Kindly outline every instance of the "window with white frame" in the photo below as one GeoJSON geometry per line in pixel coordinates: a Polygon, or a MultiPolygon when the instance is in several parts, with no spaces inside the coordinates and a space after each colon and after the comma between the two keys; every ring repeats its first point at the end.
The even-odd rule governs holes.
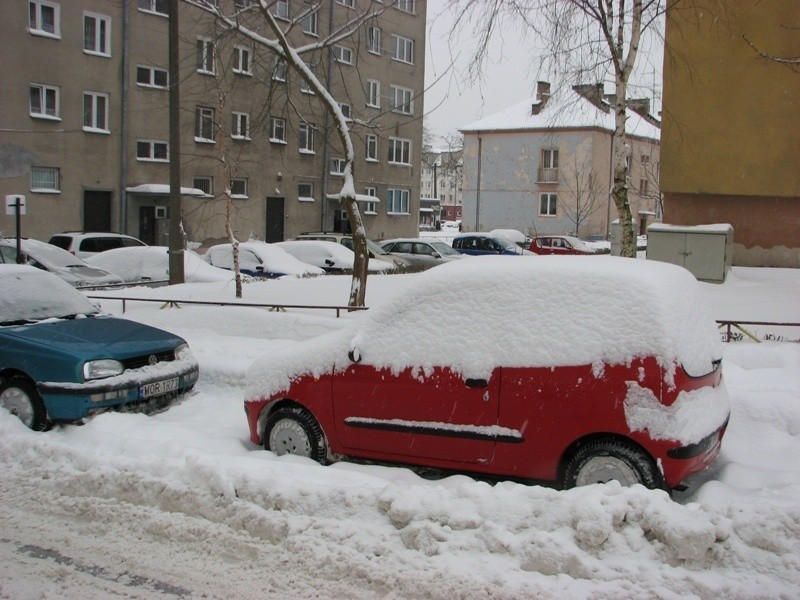
{"type": "Polygon", "coordinates": [[[197,49],[197,71],[206,74],[215,74],[214,47],[214,41],[207,39],[197,39],[196,43],[197,49]]]}
{"type": "Polygon", "coordinates": [[[540,196],[540,207],[539,212],[540,216],[556,216],[557,212],[557,193],[542,193],[540,196]]]}
{"type": "Polygon", "coordinates": [[[270,117],[269,128],[269,142],[286,144],[286,122],[284,118],[276,117],[270,117]]]}
{"type": "Polygon", "coordinates": [[[233,72],[242,75],[252,75],[251,66],[251,57],[249,49],[241,46],[234,47],[234,59],[233,72]]]}
{"type": "Polygon", "coordinates": [[[366,102],[367,106],[375,108],[380,108],[380,82],[376,80],[367,80],[367,98],[366,102]]]}
{"type": "Polygon", "coordinates": [[[352,8],[354,7],[354,0],[336,0],[336,3],[347,7],[352,8]]]}
{"type": "Polygon", "coordinates": [[[342,158],[330,158],[330,175],[343,176],[345,173],[346,159],[342,158]]]}
{"type": "Polygon", "coordinates": [[[60,88],[57,86],[51,86],[43,84],[31,84],[30,89],[30,116],[39,118],[54,119],[60,119],[60,88]]]}
{"type": "Polygon", "coordinates": [[[146,66],[138,65],[136,79],[138,85],[145,87],[164,89],[168,87],[168,70],[146,66]]]}
{"type": "Polygon", "coordinates": [[[32,192],[60,192],[60,173],[59,168],[38,166],[30,166],[30,188],[32,192]]]}
{"type": "Polygon", "coordinates": [[[58,3],[45,0],[29,0],[28,4],[29,8],[29,31],[33,34],[51,37],[60,38],[60,6],[58,3]]]}
{"type": "Polygon", "coordinates": [[[89,12],[84,12],[84,37],[83,48],[86,53],[107,56],[111,56],[110,44],[111,18],[106,16],[89,12]]]}
{"type": "Polygon", "coordinates": [[[298,133],[299,139],[299,152],[306,154],[314,154],[315,151],[316,126],[312,123],[304,123],[306,122],[300,124],[298,133]]]}
{"type": "Polygon", "coordinates": [[[341,111],[345,119],[349,121],[352,120],[352,108],[350,104],[346,103],[338,103],[341,111]]]}
{"type": "MultiPolygon", "coordinates": [[[[377,200],[375,201],[368,201],[364,202],[364,214],[377,214],[377,200]]],[[[377,193],[376,188],[372,187],[365,187],[365,195],[377,198],[377,193]]]]}
{"type": "Polygon", "coordinates": [[[209,142],[213,143],[215,141],[214,128],[214,116],[215,112],[213,108],[197,106],[196,108],[195,131],[195,141],[205,142],[209,142]]]}
{"type": "Polygon", "coordinates": [[[390,86],[390,93],[392,101],[392,111],[409,115],[413,114],[413,90],[398,86],[390,86]]]}
{"type": "Polygon", "coordinates": [[[316,36],[318,33],[318,11],[313,11],[304,16],[301,20],[301,27],[303,32],[307,34],[316,36]]]}
{"type": "Polygon", "coordinates": [[[414,64],[414,40],[409,38],[393,34],[392,37],[392,58],[397,61],[404,62],[410,64],[414,64]]]}
{"type": "Polygon", "coordinates": [[[278,19],[289,20],[289,4],[288,0],[276,0],[273,10],[273,15],[278,19]]]}
{"type": "Polygon", "coordinates": [[[210,197],[208,196],[213,196],[213,177],[207,176],[198,176],[193,179],[193,188],[203,191],[203,196],[210,197]]]}
{"type": "Polygon", "coordinates": [[[231,130],[233,139],[248,140],[250,139],[249,125],[250,121],[248,113],[236,112],[232,112],[232,126],[231,130]]]}
{"type": "Polygon", "coordinates": [[[400,11],[412,14],[416,13],[415,12],[415,0],[396,0],[393,6],[400,11]]]}
{"type": "Polygon", "coordinates": [[[367,134],[365,142],[366,149],[365,156],[367,161],[376,162],[378,161],[378,136],[374,134],[367,134]]]}
{"type": "Polygon", "coordinates": [[[334,58],[337,62],[349,65],[353,65],[353,53],[351,49],[345,46],[335,45],[333,49],[334,58]]]}
{"type": "Polygon", "coordinates": [[[367,48],[369,52],[375,54],[380,55],[382,50],[381,45],[381,29],[376,26],[370,26],[368,30],[367,44],[367,48]]]}
{"type": "Polygon", "coordinates": [[[388,189],[387,194],[387,214],[409,214],[409,200],[410,192],[406,189],[388,189]]]}
{"type": "Polygon", "coordinates": [[[160,162],[167,162],[169,158],[168,143],[164,141],[144,140],[137,140],[136,151],[137,160],[143,161],[160,162]]]}
{"type": "Polygon", "coordinates": [[[245,178],[232,178],[230,181],[230,194],[232,198],[248,198],[248,180],[245,178]]]}
{"type": "Polygon", "coordinates": [[[83,97],[83,109],[84,113],[83,126],[83,130],[89,132],[109,133],[108,118],[109,98],[108,94],[93,92],[84,92],[83,97]]]}
{"type": "Polygon", "coordinates": [[[389,137],[388,161],[389,163],[409,165],[411,164],[411,140],[408,139],[389,137]]]}
{"type": "Polygon", "coordinates": [[[278,57],[276,57],[273,70],[272,79],[276,81],[285,82],[287,78],[287,63],[285,59],[278,57]]]}
{"type": "Polygon", "coordinates": [[[169,0],[138,0],[138,9],[145,12],[149,12],[165,16],[168,16],[169,12],[169,8],[168,6],[169,0]]]}
{"type": "Polygon", "coordinates": [[[314,201],[314,196],[313,183],[309,182],[298,182],[298,201],[314,201]]]}

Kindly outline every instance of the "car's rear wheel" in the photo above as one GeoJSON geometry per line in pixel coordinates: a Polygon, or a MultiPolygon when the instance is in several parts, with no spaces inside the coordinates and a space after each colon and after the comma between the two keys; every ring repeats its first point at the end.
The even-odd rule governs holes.
{"type": "Polygon", "coordinates": [[[630,486],[638,483],[652,489],[666,489],[663,476],[651,457],[635,446],[622,440],[608,439],[589,442],[579,447],[567,464],[562,482],[563,488],[568,488],[615,480],[624,486],[630,486]]]}
{"type": "Polygon", "coordinates": [[[325,464],[327,453],[326,443],[324,434],[319,424],[311,414],[299,407],[283,407],[271,414],[266,422],[262,439],[265,448],[278,455],[291,454],[310,458],[320,463],[325,464]]]}
{"type": "Polygon", "coordinates": [[[0,405],[18,418],[28,427],[36,431],[44,431],[48,425],[47,413],[41,397],[32,382],[20,376],[15,376],[0,382],[0,405]]]}

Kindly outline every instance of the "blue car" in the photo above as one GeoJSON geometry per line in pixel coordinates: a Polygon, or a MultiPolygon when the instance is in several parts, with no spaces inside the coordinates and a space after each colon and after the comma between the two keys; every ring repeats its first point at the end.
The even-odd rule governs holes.
{"type": "Polygon", "coordinates": [[[178,396],[192,388],[198,377],[198,363],[182,337],[139,323],[100,314],[84,295],[56,276],[27,265],[0,265],[0,406],[19,417],[25,425],[35,430],[43,430],[56,421],[78,421],[97,413],[109,410],[152,412],[166,407],[178,396]]]}
{"type": "Polygon", "coordinates": [[[452,247],[460,253],[470,255],[532,255],[533,253],[522,248],[513,242],[501,236],[494,235],[483,233],[467,233],[456,236],[453,240],[452,247]]]}

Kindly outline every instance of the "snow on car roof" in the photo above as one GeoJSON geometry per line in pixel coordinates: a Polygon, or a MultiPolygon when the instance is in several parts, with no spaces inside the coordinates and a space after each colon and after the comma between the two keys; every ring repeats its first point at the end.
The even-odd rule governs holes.
{"type": "Polygon", "coordinates": [[[487,378],[495,367],[550,366],[592,364],[600,374],[604,364],[625,364],[635,357],[656,356],[670,374],[678,362],[693,376],[712,371],[712,362],[721,358],[722,350],[713,319],[708,315],[696,279],[685,269],[661,262],[602,257],[587,262],[583,257],[529,257],[513,261],[500,257],[476,257],[472,260],[452,262],[425,273],[387,303],[354,319],[350,326],[317,339],[288,348],[286,352],[257,360],[251,369],[246,394],[248,398],[270,395],[288,388],[291,379],[304,374],[323,375],[334,365],[346,368],[348,351],[355,348],[365,363],[397,372],[413,366],[428,370],[435,366],[448,366],[466,377],[487,378]]]}
{"type": "MultiPolygon", "coordinates": [[[[305,275],[316,275],[324,273],[322,269],[303,262],[293,256],[277,245],[260,241],[239,242],[239,250],[250,250],[265,266],[270,271],[300,276],[305,275]]],[[[206,254],[210,256],[218,254],[222,257],[230,255],[231,251],[231,243],[225,243],[210,247],[206,254]]]]}
{"type": "MultiPolygon", "coordinates": [[[[85,262],[116,274],[129,282],[138,281],[145,277],[153,281],[163,281],[169,279],[169,248],[164,246],[135,246],[108,250],[87,258],[85,262]]],[[[196,253],[190,250],[184,250],[184,275],[185,281],[199,283],[203,282],[230,281],[233,276],[230,272],[212,266],[207,263],[196,253]]]]}
{"type": "Polygon", "coordinates": [[[0,323],[7,323],[24,320],[33,320],[77,314],[91,314],[98,311],[88,299],[63,280],[58,277],[40,269],[25,265],[1,264],[0,269],[0,323]]]}

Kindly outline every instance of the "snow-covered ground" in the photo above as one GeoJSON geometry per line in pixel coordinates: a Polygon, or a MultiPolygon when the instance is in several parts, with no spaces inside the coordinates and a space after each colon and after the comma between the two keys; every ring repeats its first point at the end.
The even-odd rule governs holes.
{"type": "MultiPolygon", "coordinates": [[[[291,456],[279,458],[249,443],[242,388],[245,371],[259,355],[338,327],[358,313],[336,318],[332,311],[291,310],[284,313],[255,308],[182,306],[128,302],[126,316],[176,332],[188,339],[202,367],[195,393],[160,415],[103,414],[80,426],[59,426],[46,433],[32,433],[3,411],[0,418],[0,598],[598,598],[798,598],[800,590],[800,344],[739,342],[725,346],[724,370],[733,410],[718,463],[690,481],[690,488],[671,499],[663,492],[609,485],[562,491],[508,482],[492,484],[461,475],[428,480],[405,468],[344,462],[325,467],[291,456]]],[[[718,319],[800,322],[800,270],[735,268],[725,285],[702,284],[718,319]]],[[[314,279],[252,282],[245,285],[243,301],[294,304],[345,304],[350,278],[328,276],[314,279]]],[[[233,290],[216,283],[127,291],[144,297],[232,300],[233,290]]],[[[380,275],[368,279],[367,305],[378,306],[416,275],[380,275]]],[[[120,313],[121,302],[106,300],[104,310],[120,313]]]]}

